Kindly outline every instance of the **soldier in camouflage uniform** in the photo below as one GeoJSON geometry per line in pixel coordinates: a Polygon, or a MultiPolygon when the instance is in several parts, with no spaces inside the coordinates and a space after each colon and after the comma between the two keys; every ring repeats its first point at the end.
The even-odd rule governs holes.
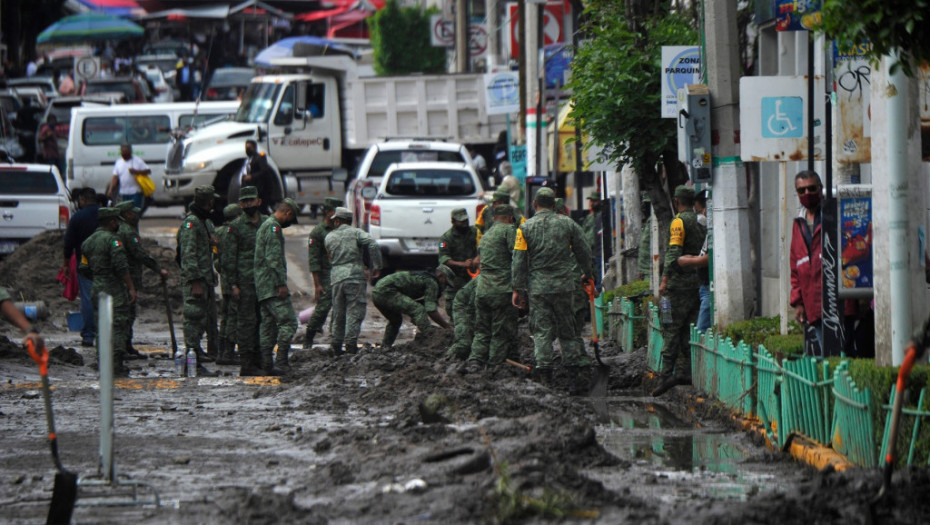
{"type": "Polygon", "coordinates": [[[123,363],[126,356],[126,345],[129,339],[128,332],[130,324],[130,305],[136,302],[136,290],[131,275],[126,250],[117,233],[120,221],[120,211],[115,208],[101,208],[98,212],[98,228],[81,246],[82,255],[81,272],[90,272],[93,283],[91,295],[96,315],[99,295],[104,292],[112,297],[112,343],[114,376],[128,376],[128,370],[123,363]]]}
{"type": "Polygon", "coordinates": [[[382,345],[385,350],[392,347],[400,330],[404,315],[408,315],[421,333],[426,334],[432,331],[431,319],[444,328],[452,328],[438,310],[438,301],[443,288],[449,280],[455,278],[451,268],[440,264],[434,272],[398,272],[381,279],[374,288],[372,294],[372,302],[388,322],[383,338],[382,345]],[[422,299],[423,303],[417,302],[422,299]]]}
{"type": "Polygon", "coordinates": [[[676,188],[674,194],[674,204],[678,213],[670,226],[669,246],[665,254],[662,280],[659,289],[659,297],[667,296],[671,303],[672,322],[663,324],[662,329],[663,340],[661,382],[651,395],[659,396],[678,384],[691,384],[690,373],[690,353],[689,349],[690,325],[696,322],[700,307],[699,287],[701,283],[695,267],[683,268],[678,263],[678,258],[683,255],[699,255],[703,246],[707,230],[698,223],[697,216],[693,209],[695,197],[694,189],[683,185],[676,188]],[[674,373],[677,368],[680,374],[677,378],[674,373]],[[676,366],[679,356],[683,359],[676,366]]]}
{"type": "MultiPolygon", "coordinates": [[[[589,298],[581,281],[582,273],[576,262],[572,260],[572,273],[576,278],[575,289],[573,295],[574,311],[575,323],[578,334],[580,336],[588,319],[590,310],[589,305],[589,298]]],[[[564,199],[556,198],[555,211],[561,215],[567,215],[567,210],[564,204],[564,199]]]]}
{"type": "Polygon", "coordinates": [[[592,251],[594,250],[596,235],[600,219],[601,201],[601,196],[600,192],[594,191],[587,197],[590,213],[585,216],[581,226],[589,246],[592,251]]]}
{"type": "Polygon", "coordinates": [[[284,245],[283,229],[297,222],[299,207],[292,199],[286,198],[277,207],[273,215],[259,227],[256,236],[254,259],[255,273],[255,285],[261,313],[260,337],[259,348],[262,368],[266,375],[282,375],[290,370],[289,360],[290,344],[297,328],[297,321],[287,285],[287,266],[284,245]],[[277,343],[277,359],[274,358],[274,348],[277,343]]]}
{"type": "Polygon", "coordinates": [[[652,248],[651,244],[652,230],[652,224],[651,199],[646,191],[642,191],[642,213],[643,217],[640,241],[638,247],[637,269],[641,280],[651,281],[652,276],[652,248]]]}
{"type": "Polygon", "coordinates": [[[356,353],[358,349],[358,339],[367,306],[367,280],[364,272],[363,250],[367,250],[371,278],[375,279],[380,276],[382,261],[379,247],[369,234],[351,226],[353,212],[343,207],[339,207],[334,211],[333,220],[335,229],[326,236],[324,242],[326,251],[332,264],[330,279],[332,286],[333,308],[333,322],[331,347],[335,357],[342,354],[344,342],[346,352],[356,353]]]}
{"type": "Polygon", "coordinates": [[[439,264],[452,268],[455,278],[447,284],[444,294],[445,300],[445,309],[451,323],[455,324],[453,305],[456,292],[472,279],[468,272],[477,270],[477,229],[469,225],[467,211],[463,208],[458,208],[451,211],[452,227],[439,238],[439,264]]]}
{"type": "MultiPolygon", "coordinates": [[[[118,237],[125,248],[131,276],[136,290],[141,292],[142,286],[142,265],[159,274],[163,280],[168,274],[167,270],[163,270],[155,259],[144,249],[138,230],[138,221],[142,210],[136,207],[132,200],[126,200],[114,206],[120,211],[121,219],[117,232],[118,237]]],[[[136,303],[131,303],[129,307],[129,314],[128,339],[126,344],[127,358],[142,358],[140,352],[134,348],[132,343],[133,327],[136,317],[136,303]]]]}
{"type": "Polygon", "coordinates": [[[314,299],[315,305],[313,313],[307,322],[304,349],[312,348],[315,335],[322,332],[325,323],[332,306],[332,289],[330,279],[331,264],[324,245],[324,240],[328,233],[332,232],[335,228],[332,221],[336,208],[342,206],[343,200],[329,197],[324,200],[323,209],[324,213],[323,222],[313,228],[310,233],[308,240],[308,254],[309,268],[314,280],[314,299]]]}
{"type": "Polygon", "coordinates": [[[508,205],[498,205],[494,210],[495,223],[482,238],[479,248],[480,262],[480,273],[477,277],[475,335],[466,367],[466,372],[473,373],[479,371],[486,363],[489,367],[499,365],[515,350],[514,345],[516,340],[518,311],[512,304],[512,268],[513,248],[516,238],[512,207],[508,205]]]}
{"type": "Polygon", "coordinates": [[[453,302],[453,312],[455,317],[453,343],[445,356],[450,359],[466,360],[470,353],[474,335],[474,329],[476,314],[475,307],[475,292],[477,284],[477,278],[469,280],[458,292],[453,302]]]}
{"type": "Polygon", "coordinates": [[[217,196],[213,187],[208,185],[196,187],[194,202],[190,205],[188,214],[184,219],[178,231],[177,240],[180,251],[181,281],[184,304],[184,342],[187,349],[194,349],[198,356],[198,375],[214,375],[203,366],[202,362],[206,360],[201,344],[201,340],[205,333],[215,330],[216,312],[216,301],[214,288],[217,283],[213,265],[214,242],[212,222],[210,220],[214,203],[217,196]],[[209,323],[215,325],[211,330],[209,323]]]}
{"type": "MultiPolygon", "coordinates": [[[[485,206],[476,221],[476,226],[478,230],[478,242],[485,232],[489,230],[494,223],[494,216],[493,211],[496,206],[501,205],[510,205],[510,194],[507,189],[499,187],[493,194],[492,198],[492,202],[490,206],[485,206]]],[[[526,221],[521,212],[518,208],[512,208],[513,212],[514,224],[519,225],[526,221]]]]}
{"type": "Polygon", "coordinates": [[[231,246],[235,241],[231,233],[231,225],[234,220],[243,214],[242,209],[238,204],[233,203],[226,206],[223,210],[225,221],[223,226],[216,229],[217,245],[217,255],[214,262],[219,275],[222,295],[220,313],[220,322],[218,335],[219,343],[219,353],[216,363],[220,365],[233,365],[240,364],[235,351],[237,341],[236,332],[238,304],[232,297],[232,288],[229,277],[231,246]]]}
{"type": "Polygon", "coordinates": [[[225,276],[231,291],[232,300],[237,303],[237,317],[234,329],[240,360],[240,376],[254,376],[263,374],[259,345],[260,310],[256,289],[254,274],[255,263],[254,255],[257,230],[269,217],[260,213],[261,201],[256,186],[245,186],[240,189],[239,204],[244,214],[230,224],[224,247],[228,251],[224,254],[225,276]]]}
{"type": "Polygon", "coordinates": [[[576,278],[572,270],[572,260],[576,261],[586,279],[593,272],[591,252],[579,226],[570,218],[554,213],[555,195],[551,188],[543,187],[538,191],[534,200],[535,215],[518,228],[514,248],[512,268],[513,280],[512,304],[520,309],[525,305],[528,294],[536,365],[542,380],[549,381],[552,375],[553,355],[552,343],[557,337],[561,342],[563,366],[571,367],[576,375],[591,363],[575,325],[573,297],[576,278]]]}

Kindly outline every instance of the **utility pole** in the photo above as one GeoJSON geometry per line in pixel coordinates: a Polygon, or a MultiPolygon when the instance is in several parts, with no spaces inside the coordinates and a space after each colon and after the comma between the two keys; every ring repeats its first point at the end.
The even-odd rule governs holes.
{"type": "Polygon", "coordinates": [[[747,177],[740,160],[739,145],[739,38],[736,20],[736,2],[722,1],[703,2],[705,24],[707,76],[712,108],[713,196],[711,213],[714,226],[713,242],[714,294],[714,311],[716,324],[723,325],[747,318],[751,311],[755,297],[755,292],[750,251],[750,228],[747,177]]]}
{"type": "Polygon", "coordinates": [[[499,39],[499,31],[500,19],[499,15],[498,4],[496,0],[485,0],[487,23],[487,35],[488,33],[487,46],[486,71],[491,72],[495,70],[498,64],[500,50],[499,39]]]}
{"type": "Polygon", "coordinates": [[[455,41],[456,73],[464,73],[468,71],[468,30],[469,26],[467,5],[465,0],[455,0],[455,41]]]}

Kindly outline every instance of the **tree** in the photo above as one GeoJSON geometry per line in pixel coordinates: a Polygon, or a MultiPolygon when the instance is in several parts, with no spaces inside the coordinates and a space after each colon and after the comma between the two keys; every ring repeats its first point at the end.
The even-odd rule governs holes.
{"type": "Polygon", "coordinates": [[[437,11],[433,8],[424,12],[418,7],[400,7],[397,0],[388,0],[384,8],[368,21],[374,55],[374,69],[378,75],[390,75],[414,73],[440,73],[446,70],[446,48],[432,46],[430,42],[430,25],[429,16],[437,11]]]}
{"type": "Polygon", "coordinates": [[[573,91],[574,108],[571,116],[590,138],[590,142],[603,146],[605,160],[620,164],[631,164],[638,174],[641,187],[649,193],[660,231],[666,236],[673,215],[668,192],[687,181],[687,173],[678,158],[676,120],[660,118],[661,47],[665,45],[693,45],[699,42],[693,18],[661,8],[662,3],[630,0],[620,3],[604,0],[595,0],[586,8],[587,22],[583,27],[586,40],[575,51],[569,88],[573,91]],[[662,179],[663,172],[667,179],[667,186],[662,179]]]}
{"type": "Polygon", "coordinates": [[[870,56],[875,59],[898,52],[900,61],[891,68],[901,66],[907,76],[913,76],[916,72],[913,66],[930,60],[930,32],[925,31],[926,20],[930,18],[929,0],[879,1],[849,2],[845,0],[824,0],[822,8],[822,21],[815,29],[824,32],[839,43],[841,47],[849,47],[864,42],[871,43],[870,56]]]}

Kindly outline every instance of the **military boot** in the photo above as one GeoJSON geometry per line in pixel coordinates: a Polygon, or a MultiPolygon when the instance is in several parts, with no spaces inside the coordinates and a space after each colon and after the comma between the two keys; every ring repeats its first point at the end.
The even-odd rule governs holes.
{"type": "Polygon", "coordinates": [[[219,340],[219,354],[215,364],[220,365],[235,365],[239,363],[235,355],[232,350],[233,346],[227,338],[221,337],[219,340]]]}
{"type": "Polygon", "coordinates": [[[359,350],[359,346],[357,341],[346,341],[345,345],[345,352],[349,354],[357,354],[359,350]]]}
{"type": "Polygon", "coordinates": [[[274,366],[274,357],[273,352],[268,352],[267,355],[263,351],[261,358],[261,375],[266,376],[283,376],[284,372],[274,366]]]}
{"type": "Polygon", "coordinates": [[[670,374],[665,376],[660,376],[660,384],[650,393],[654,397],[658,397],[662,395],[671,389],[680,384],[678,380],[675,376],[670,374]]]}
{"type": "Polygon", "coordinates": [[[312,349],[314,341],[315,335],[320,332],[313,330],[308,326],[306,330],[305,341],[304,339],[303,349],[308,350],[312,349]]]}
{"type": "Polygon", "coordinates": [[[291,371],[291,367],[289,361],[289,345],[282,347],[278,346],[277,353],[274,364],[277,368],[286,373],[291,371]]]}

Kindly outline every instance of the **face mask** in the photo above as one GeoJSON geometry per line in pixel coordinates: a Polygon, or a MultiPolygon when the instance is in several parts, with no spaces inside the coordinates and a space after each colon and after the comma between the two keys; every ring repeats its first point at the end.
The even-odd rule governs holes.
{"type": "Polygon", "coordinates": [[[283,222],[281,225],[282,228],[287,228],[291,226],[294,222],[290,220],[283,222]]]}
{"type": "Polygon", "coordinates": [[[243,208],[243,212],[249,217],[253,217],[257,214],[259,210],[259,206],[249,206],[251,207],[247,207],[243,208]]]}
{"type": "Polygon", "coordinates": [[[821,195],[818,191],[814,193],[804,193],[803,195],[799,195],[799,199],[802,205],[809,210],[817,208],[821,202],[821,195]]]}
{"type": "Polygon", "coordinates": [[[464,224],[466,225],[456,225],[454,226],[457,231],[461,232],[465,232],[469,231],[470,227],[468,224],[464,224]]]}

